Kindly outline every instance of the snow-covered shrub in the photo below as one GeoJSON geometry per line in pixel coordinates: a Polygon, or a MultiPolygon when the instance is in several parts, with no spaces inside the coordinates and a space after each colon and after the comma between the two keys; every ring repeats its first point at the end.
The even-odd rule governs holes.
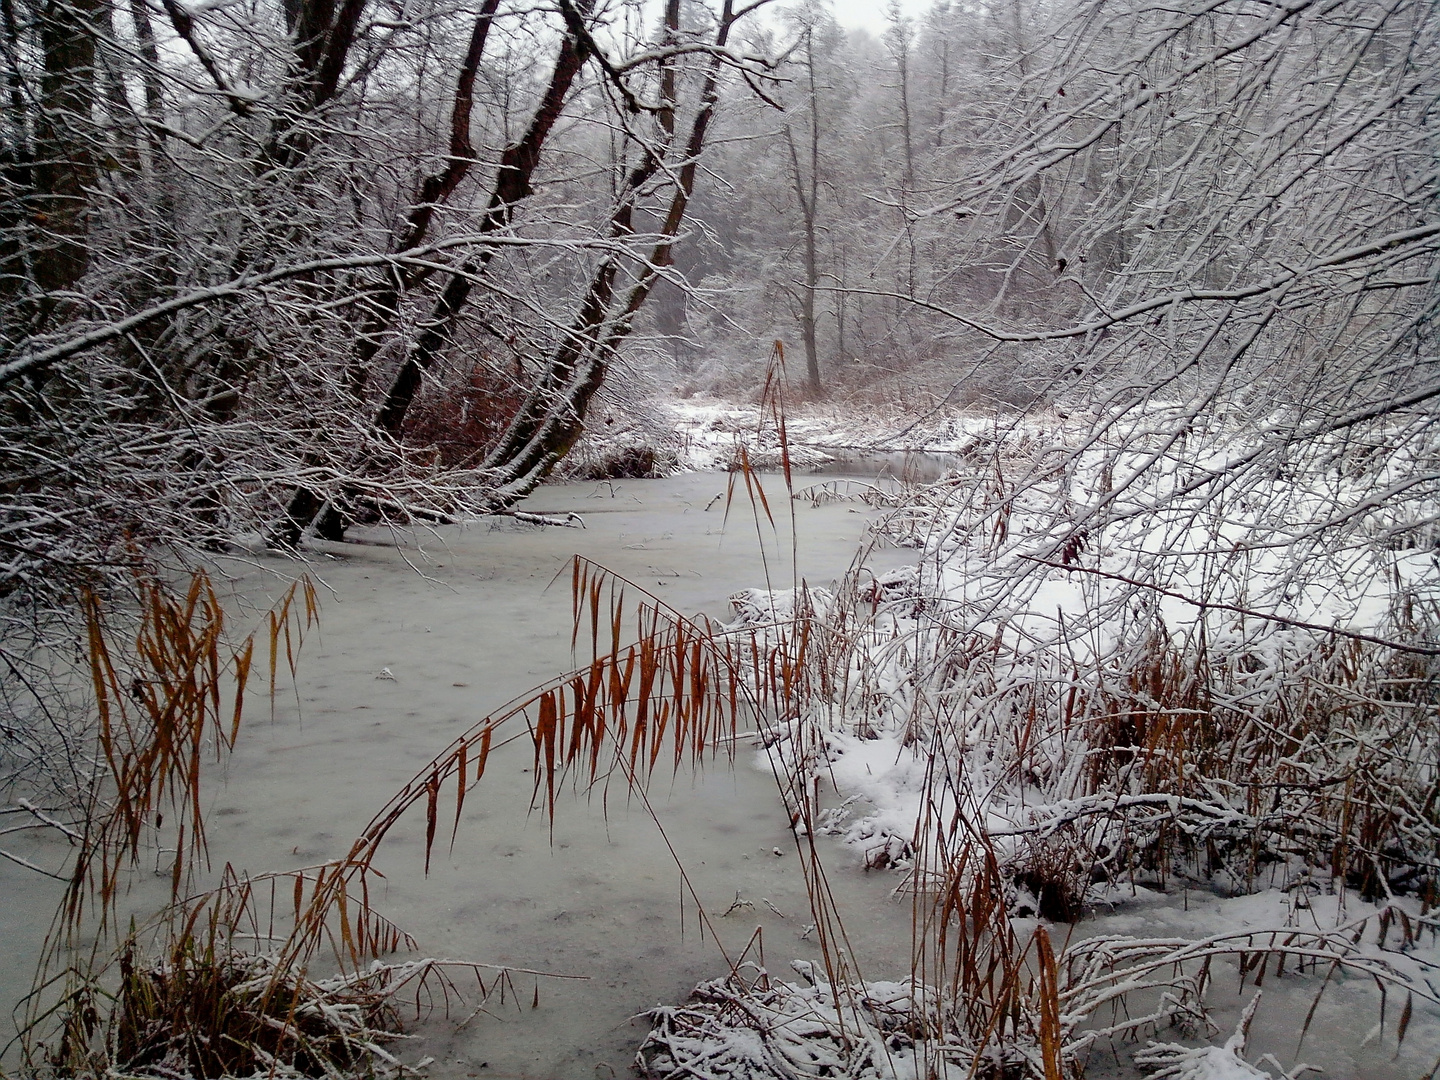
{"type": "MultiPolygon", "coordinates": [[[[914,978],[945,990],[939,1015],[952,1043],[1024,1053],[1038,1045],[1034,1031],[1000,1029],[996,1014],[1036,1016],[1051,998],[1038,992],[1023,1008],[966,982],[982,951],[1001,971],[1029,970],[1016,916],[1071,921],[1123,890],[1197,887],[1226,896],[1287,889],[1313,920],[1203,939],[1085,938],[1061,954],[1055,992],[1067,1062],[1077,1065],[1094,1039],[1145,1034],[1178,1022],[1203,1034],[1214,964],[1237,964],[1241,982],[1280,969],[1349,968],[1429,999],[1415,943],[1433,933],[1440,846],[1439,571],[1425,543],[1424,523],[1435,518],[1430,440],[1388,421],[1366,432],[1279,446],[1251,421],[1179,425],[1166,405],[1145,414],[1085,425],[1033,419],[996,433],[962,473],[911,497],[876,526],[879,537],[919,544],[916,567],[878,577],[860,571],[824,605],[796,606],[789,594],[749,593],[732,633],[746,635],[786,673],[789,709],[767,709],[764,754],[785,785],[797,836],[835,833],[868,869],[899,868],[915,906],[914,978]],[[1107,1001],[1126,1016],[1116,1027],[1098,1023],[1107,1001]],[[1386,929],[1404,922],[1406,944],[1386,947],[1386,929]]],[[[1216,1056],[1160,1057],[1153,1061],[1193,1073],[1216,1056]]],[[[776,669],[758,663],[753,678],[762,692],[776,669]]],[[[1012,1075],[1049,1076],[1033,1060],[1012,1075]]]]}
{"type": "Polygon", "coordinates": [[[1191,466],[1152,467],[1143,440],[1128,435],[1117,449],[1065,447],[1063,431],[1017,430],[980,474],[935,486],[879,527],[909,537],[923,530],[925,550],[916,570],[879,581],[863,574],[842,591],[824,632],[857,644],[815,658],[836,665],[822,681],[834,692],[813,710],[834,753],[807,767],[845,778],[850,733],[882,736],[918,761],[938,755],[947,765],[907,795],[910,812],[891,815],[885,829],[909,834],[927,801],[976,815],[982,833],[999,844],[1013,881],[1053,915],[1075,916],[1092,881],[1164,882],[1176,873],[1233,892],[1316,873],[1347,880],[1372,899],[1400,890],[1434,899],[1440,820],[1432,793],[1440,775],[1435,599],[1439,575],[1426,551],[1394,548],[1383,508],[1365,510],[1360,529],[1323,547],[1287,523],[1323,516],[1325,495],[1357,498],[1400,463],[1371,457],[1359,470],[1343,446],[1323,461],[1328,474],[1297,470],[1259,490],[1186,495],[1191,466]],[[1104,516],[1079,509],[1115,490],[1116,476],[1142,467],[1104,516]]]}

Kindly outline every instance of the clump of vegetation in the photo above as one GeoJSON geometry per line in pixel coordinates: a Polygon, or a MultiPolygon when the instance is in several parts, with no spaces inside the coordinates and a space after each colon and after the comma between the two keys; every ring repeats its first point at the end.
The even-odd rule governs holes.
{"type": "Polygon", "coordinates": [[[567,459],[563,474],[565,479],[584,481],[597,481],[623,479],[650,479],[668,475],[678,467],[678,458],[674,451],[663,446],[629,443],[581,446],[567,459]]]}
{"type": "Polygon", "coordinates": [[[100,1061],[81,1052],[94,1043],[92,1038],[67,1037],[55,1055],[56,1070],[67,1075],[85,1075],[111,1065],[128,1075],[209,1078],[252,1075],[276,1069],[281,1074],[321,1077],[338,1072],[369,1072],[384,1064],[383,1045],[395,1039],[401,1025],[394,1005],[393,968],[384,968],[368,974],[315,981],[294,972],[277,972],[272,958],[234,952],[222,941],[218,952],[188,942],[175,948],[163,962],[136,969],[133,950],[121,955],[119,991],[112,1020],[113,1030],[100,1061]]]}

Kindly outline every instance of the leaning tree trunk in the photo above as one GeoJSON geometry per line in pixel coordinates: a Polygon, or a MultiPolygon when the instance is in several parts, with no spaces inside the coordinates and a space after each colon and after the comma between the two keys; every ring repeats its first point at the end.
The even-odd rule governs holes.
{"type": "MultiPolygon", "coordinates": [[[[547,89],[523,138],[503,152],[487,211],[479,226],[482,236],[508,229],[518,205],[532,193],[531,180],[540,161],[543,147],[562,111],[574,79],[593,54],[593,40],[573,29],[562,41],[547,89]]],[[[376,430],[397,442],[424,374],[441,356],[476,283],[493,258],[495,247],[487,244],[450,276],[423,330],[392,382],[376,415],[376,430]]],[[[459,78],[451,128],[451,165],[445,172],[425,180],[397,247],[403,252],[421,245],[428,231],[435,203],[453,193],[475,156],[468,137],[474,78],[498,0],[487,0],[475,28],[459,78]]],[[[273,546],[293,548],[312,521],[322,539],[342,540],[348,523],[342,509],[310,489],[300,486],[293,494],[283,518],[268,538],[273,546]]],[[[368,378],[369,365],[379,351],[385,332],[398,314],[400,297],[408,283],[398,276],[370,300],[370,314],[363,326],[350,383],[358,395],[368,378]]],[[[574,9],[581,16],[590,14],[593,0],[579,0],[574,9]]]]}
{"type": "MultiPolygon", "coordinates": [[[[618,265],[608,258],[597,270],[578,317],[548,363],[544,375],[512,421],[504,437],[483,463],[495,485],[492,507],[501,510],[526,496],[541,482],[581,436],[588,405],[602,385],[616,351],[631,330],[660,273],[673,262],[673,247],[689,205],[698,165],[718,96],[720,57],[736,17],[732,0],[726,0],[701,94],[700,105],[691,127],[672,199],[657,242],[617,312],[610,314],[618,265]]],[[[635,203],[643,186],[658,170],[661,162],[648,159],[629,176],[626,199],[612,220],[612,235],[629,233],[635,203]]],[[[662,108],[660,119],[667,134],[673,133],[673,114],[662,108]]]]}
{"type": "MultiPolygon", "coordinates": [[[[502,154],[493,195],[479,229],[482,237],[509,228],[517,205],[532,194],[531,182],[547,137],[559,117],[574,78],[595,53],[594,43],[578,20],[591,14],[594,0],[580,0],[574,6],[564,5],[575,16],[564,39],[547,90],[536,110],[525,136],[502,154]]],[[[397,441],[425,370],[433,366],[450,340],[457,321],[478,279],[494,257],[495,246],[485,246],[449,280],[423,333],[401,367],[377,415],[376,428],[397,441]]]]}
{"type": "MultiPolygon", "coordinates": [[[[467,51],[458,76],[450,126],[450,146],[445,168],[427,177],[420,185],[417,196],[392,247],[397,253],[404,254],[420,247],[425,241],[437,207],[449,199],[476,161],[476,153],[470,138],[475,81],[490,29],[498,8],[499,0],[485,0],[473,28],[467,51]]],[[[421,271],[405,271],[393,267],[383,284],[364,299],[366,310],[349,376],[350,390],[358,398],[363,398],[373,360],[383,346],[386,334],[398,316],[401,297],[420,277],[421,271]]]]}

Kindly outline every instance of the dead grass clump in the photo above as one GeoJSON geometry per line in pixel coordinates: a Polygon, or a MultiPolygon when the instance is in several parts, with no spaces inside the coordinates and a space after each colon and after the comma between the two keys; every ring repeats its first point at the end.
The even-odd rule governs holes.
{"type": "Polygon", "coordinates": [[[749,1080],[798,1080],[820,1076],[846,1080],[910,1076],[967,1077],[983,1080],[1060,1080],[1078,1075],[1077,1056],[1066,1044],[1076,1019],[1060,1012],[1060,968],[1047,931],[1042,926],[1026,937],[1017,933],[994,883],[995,864],[972,849],[960,860],[973,874],[930,880],[917,892],[916,913],[924,925],[907,979],[836,982],[825,971],[833,965],[828,949],[824,966],[792,960],[796,981],[775,980],[762,966],[738,967],[728,977],[700,984],[685,1005],[650,1010],[652,1029],[637,1054],[636,1068],[650,1080],[745,1078],[749,1080]]]}
{"type": "Polygon", "coordinates": [[[635,1067],[648,1080],[679,1080],[683,1077],[736,1080],[800,1080],[817,1076],[838,1078],[888,1076],[896,1065],[912,1065],[925,1043],[924,1010],[914,1010],[914,1000],[928,991],[898,984],[846,987],[838,995],[823,979],[792,982],[772,979],[763,970],[750,979],[738,974],[700,984],[685,1005],[656,1007],[647,1014],[653,1026],[637,1053],[635,1067]]]}
{"type": "MultiPolygon", "coordinates": [[[[398,1037],[400,1019],[395,1006],[390,968],[369,973],[366,977],[314,981],[298,973],[276,971],[270,958],[235,952],[197,952],[187,946],[175,950],[164,963],[137,969],[132,952],[122,954],[111,1055],[116,1068],[130,1075],[206,1078],[255,1075],[277,1068],[309,1077],[371,1071],[380,1047],[398,1037]]],[[[62,1047],[61,1072],[80,1072],[64,1060],[62,1047]]]]}
{"type": "Polygon", "coordinates": [[[1316,877],[1346,883],[1371,902],[1397,895],[1435,897],[1440,856],[1440,799],[1436,798],[1440,737],[1432,659],[1374,642],[1263,627],[1218,646],[1204,628],[1182,640],[1158,621],[1134,620],[1111,648],[1097,657],[1083,628],[1040,647],[1003,626],[987,635],[964,628],[967,608],[950,596],[925,596],[922,578],[893,593],[863,575],[844,589],[811,632],[817,643],[835,643],[835,656],[814,649],[814,662],[830,665],[815,685],[828,689],[818,709],[830,724],[871,737],[886,733],[944,763],[942,802],[963,805],[969,791],[984,792],[987,827],[1018,900],[1054,920],[1074,921],[1093,883],[1140,883],[1163,888],[1176,877],[1232,894],[1316,877]]]}

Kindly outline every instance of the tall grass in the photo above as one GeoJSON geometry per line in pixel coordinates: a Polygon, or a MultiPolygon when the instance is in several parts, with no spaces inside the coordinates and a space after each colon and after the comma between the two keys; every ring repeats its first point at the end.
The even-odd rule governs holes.
{"type": "MultiPolygon", "coordinates": [[[[192,894],[186,885],[207,856],[200,792],[203,754],[233,746],[257,638],[223,647],[223,612],[203,576],[180,598],[148,591],[131,670],[113,660],[99,607],[91,609],[91,659],[112,796],[94,815],[49,955],[66,973],[43,978],[31,1002],[29,1061],[75,1075],[108,1071],[208,1077],[258,1071],[313,1075],[393,1070],[396,993],[450,996],[462,971],[484,993],[515,991],[509,971],[386,959],[413,942],[370,901],[385,842],[405,814],[423,815],[425,863],[464,826],[466,803],[498,748],[519,741],[533,753],[533,807],[553,822],[567,791],[647,800],[649,780],[734,750],[747,729],[768,749],[794,829],[821,959],[781,981],[747,950],[684,1006],[657,1009],[638,1064],[650,1077],[955,1076],[1052,1080],[1079,1075],[1097,1042],[1144,1036],[1176,1023],[1204,1030],[1207,992],[1219,967],[1234,963],[1242,983],[1307,971],[1323,986],[1338,970],[1360,974],[1406,999],[1394,1033],[1404,1040],[1417,1000],[1435,1001],[1408,949],[1440,925],[1430,914],[1440,856],[1440,731],[1424,603],[1397,602],[1393,636],[1312,632],[1298,622],[1231,619],[1241,605],[1217,600],[1228,622],[1199,620],[1190,634],[1173,632],[1143,590],[1095,596],[1095,619],[1055,616],[1048,635],[998,593],[955,587],[947,575],[966,544],[996,567],[1029,527],[1023,488],[1007,479],[997,451],[976,485],[946,484],[908,502],[901,529],[925,534],[929,568],[879,577],[858,571],[832,595],[793,580],[728,627],[683,615],[643,589],[578,556],[571,565],[573,648],[582,662],[466,728],[375,813],[342,859],[248,879],[226,870],[218,887],[192,894]],[[852,739],[886,739],[924,764],[919,816],[906,833],[871,834],[869,866],[903,870],[913,930],[912,955],[892,972],[860,972],[829,887],[824,834],[857,828],[822,798],[830,761],[852,739]],[[1270,883],[1301,892],[1352,888],[1377,905],[1336,925],[1291,926],[1190,940],[1099,938],[1057,943],[1054,928],[1082,916],[1096,886],[1167,886],[1176,880],[1239,892],[1270,883]],[[173,853],[169,907],[146,926],[120,931],[123,874],[162,830],[173,853]],[[88,962],[69,964],[97,920],[101,931],[88,962]],[[1420,897],[1419,913],[1392,901],[1401,892],[1420,897]]],[[[287,597],[265,626],[272,679],[315,613],[309,587],[287,597]]],[[[1063,523],[1041,575],[1082,574],[1101,533],[1063,523]]],[[[775,503],[742,452],[727,504],[744,493],[762,535],[775,503]]],[[[771,398],[783,459],[787,444],[778,392],[771,398]]],[[[1160,1047],[1153,1061],[1181,1060],[1160,1047]]]]}
{"type": "Polygon", "coordinates": [[[162,919],[154,930],[163,940],[169,963],[165,972],[136,970],[136,954],[144,930],[125,918],[124,903],[131,882],[149,857],[166,863],[171,911],[180,908],[198,873],[211,868],[205,820],[206,761],[223,759],[238,738],[247,691],[255,674],[257,645],[267,657],[271,699],[282,662],[293,673],[301,640],[318,616],[317,599],[308,579],[293,585],[266,616],[263,627],[232,642],[222,605],[206,572],[196,571],[178,595],[160,578],[141,575],[135,584],[136,609],[114,619],[94,593],[83,600],[88,664],[96,711],[95,756],[100,764],[100,781],[86,788],[87,808],[63,899],[47,939],[35,988],[26,1001],[21,1040],[26,1065],[81,1073],[126,1056],[157,1009],[205,1009],[206,981],[227,963],[221,941],[234,935],[235,925],[162,919]]]}

